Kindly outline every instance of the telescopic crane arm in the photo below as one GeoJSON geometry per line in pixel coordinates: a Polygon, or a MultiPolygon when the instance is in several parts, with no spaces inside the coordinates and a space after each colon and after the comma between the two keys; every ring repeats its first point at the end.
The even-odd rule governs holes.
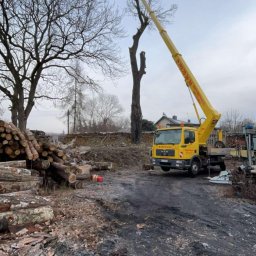
{"type": "Polygon", "coordinates": [[[204,113],[206,118],[200,125],[198,129],[199,144],[205,145],[212,131],[215,127],[221,115],[214,109],[192,73],[184,60],[182,56],[178,51],[166,31],[162,26],[155,14],[151,9],[149,5],[146,0],[141,0],[158,30],[161,36],[172,55],[175,62],[183,76],[187,85],[195,97],[197,101],[202,109],[204,113]]]}

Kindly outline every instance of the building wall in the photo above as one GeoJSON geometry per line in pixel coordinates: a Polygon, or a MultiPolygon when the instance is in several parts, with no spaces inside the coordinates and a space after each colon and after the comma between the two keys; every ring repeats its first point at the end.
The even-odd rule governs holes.
{"type": "Polygon", "coordinates": [[[165,128],[168,126],[166,125],[170,123],[170,120],[166,118],[164,118],[160,120],[156,125],[156,126],[159,130],[161,128],[165,128]]]}

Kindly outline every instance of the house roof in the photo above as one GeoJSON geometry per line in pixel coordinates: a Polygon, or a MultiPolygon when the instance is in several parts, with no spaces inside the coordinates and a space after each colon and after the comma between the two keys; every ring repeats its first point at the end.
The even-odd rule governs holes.
{"type": "Polygon", "coordinates": [[[155,126],[157,126],[162,120],[166,119],[168,123],[167,125],[173,126],[174,125],[178,125],[182,124],[193,127],[196,126],[198,126],[198,124],[194,124],[189,121],[185,121],[179,120],[178,121],[177,116],[173,116],[172,118],[168,117],[164,114],[163,115],[156,123],[155,121],[155,126]]]}
{"type": "Polygon", "coordinates": [[[155,126],[157,124],[164,119],[166,119],[172,124],[180,124],[182,121],[171,118],[166,116],[162,116],[156,123],[155,121],[155,126]]]}

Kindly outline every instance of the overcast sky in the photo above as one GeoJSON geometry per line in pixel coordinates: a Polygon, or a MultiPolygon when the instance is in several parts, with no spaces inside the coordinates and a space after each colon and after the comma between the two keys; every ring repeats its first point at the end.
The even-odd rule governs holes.
{"type": "MultiPolygon", "coordinates": [[[[173,1],[163,0],[164,7],[174,3],[179,6],[171,24],[166,26],[166,30],[193,73],[212,104],[223,116],[232,109],[238,110],[243,116],[256,120],[255,102],[256,94],[256,0],[192,0],[179,0],[173,1]]],[[[179,119],[185,120],[190,119],[195,121],[196,119],[189,93],[182,77],[166,47],[157,31],[146,30],[140,43],[140,49],[146,52],[147,73],[143,78],[141,84],[141,103],[143,118],[156,121],[161,117],[163,112],[170,116],[177,115],[179,119]]],[[[133,43],[131,37],[136,29],[136,22],[130,17],[125,17],[124,22],[128,37],[122,40],[120,46],[129,71],[127,75],[116,81],[105,81],[102,85],[105,92],[117,95],[122,105],[125,109],[125,116],[130,117],[130,112],[132,85],[132,79],[129,67],[128,47],[133,43]]],[[[60,111],[52,106],[39,105],[33,110],[28,122],[28,129],[40,129],[50,132],[66,132],[66,126],[60,119],[60,111]]],[[[116,2],[123,8],[126,0],[116,2]]]]}

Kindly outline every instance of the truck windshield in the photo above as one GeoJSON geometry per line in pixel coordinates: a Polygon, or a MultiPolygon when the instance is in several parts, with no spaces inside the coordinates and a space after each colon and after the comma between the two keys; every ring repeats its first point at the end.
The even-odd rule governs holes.
{"type": "Polygon", "coordinates": [[[155,134],[155,136],[154,143],[158,145],[161,144],[179,144],[181,140],[181,129],[172,129],[174,130],[169,130],[157,131],[155,134]]]}

